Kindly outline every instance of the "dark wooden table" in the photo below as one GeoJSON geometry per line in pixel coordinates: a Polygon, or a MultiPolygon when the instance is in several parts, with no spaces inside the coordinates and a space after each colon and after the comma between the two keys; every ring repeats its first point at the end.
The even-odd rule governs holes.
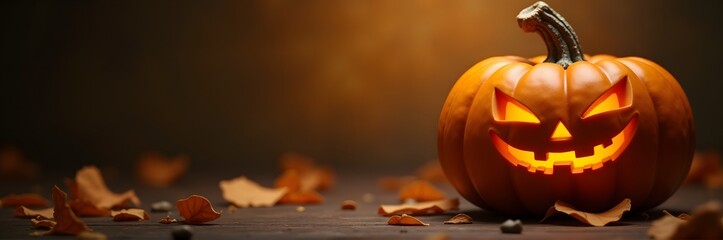
{"type": "MultiPolygon", "coordinates": [[[[680,189],[672,198],[656,209],[649,212],[649,219],[639,215],[627,216],[621,221],[605,227],[591,227],[580,224],[566,216],[560,216],[540,224],[538,219],[523,219],[524,231],[520,234],[501,234],[499,226],[506,218],[481,210],[462,199],[460,210],[440,215],[418,217],[430,226],[387,226],[387,218],[376,214],[379,203],[396,203],[396,193],[384,192],[377,186],[377,176],[368,176],[361,174],[339,174],[337,184],[332,190],[323,193],[325,200],[324,204],[305,206],[305,211],[299,213],[296,205],[284,205],[267,208],[245,208],[229,213],[218,186],[218,180],[213,177],[198,178],[194,181],[186,181],[169,188],[160,189],[134,186],[130,183],[113,184],[109,181],[112,190],[119,192],[133,186],[147,209],[150,203],[163,200],[174,201],[192,194],[200,194],[210,199],[216,209],[223,211],[221,218],[204,225],[193,225],[194,239],[350,239],[445,239],[436,237],[445,237],[449,239],[494,239],[505,238],[560,239],[648,239],[646,233],[653,220],[662,216],[661,209],[673,211],[689,211],[695,206],[712,199],[723,200],[723,191],[711,190],[698,186],[687,186],[680,189]],[[460,212],[466,213],[474,219],[474,224],[454,225],[444,225],[443,221],[460,212]],[[359,205],[355,211],[342,211],[339,204],[346,199],[356,200],[359,205]],[[362,201],[364,193],[373,193],[375,200],[369,203],[362,201]]],[[[139,222],[114,222],[109,218],[82,218],[90,228],[107,235],[109,239],[171,239],[171,230],[175,225],[164,225],[156,222],[167,213],[150,213],[151,220],[139,222]]],[[[29,233],[37,230],[31,226],[29,220],[12,217],[13,209],[0,209],[0,239],[74,239],[70,236],[34,237],[29,233]]],[[[31,189],[45,193],[46,197],[50,198],[50,189],[54,183],[29,186],[3,184],[0,188],[0,195],[31,189]]],[[[261,177],[257,181],[268,187],[273,182],[272,177],[261,177]]],[[[442,186],[448,196],[460,196],[449,186],[442,186]]],[[[62,181],[53,181],[63,188],[62,181]]],[[[181,219],[174,210],[172,216],[181,219]]]]}

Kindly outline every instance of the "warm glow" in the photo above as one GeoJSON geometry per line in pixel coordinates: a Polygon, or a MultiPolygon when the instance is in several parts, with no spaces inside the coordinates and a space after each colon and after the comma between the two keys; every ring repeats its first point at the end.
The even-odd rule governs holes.
{"type": "Polygon", "coordinates": [[[622,80],[605,93],[594,102],[586,111],[581,118],[586,118],[594,115],[619,109],[625,107],[632,105],[632,99],[630,95],[629,86],[626,80],[622,80]]]}
{"type": "Polygon", "coordinates": [[[557,123],[557,125],[553,132],[553,133],[550,138],[551,141],[561,141],[568,140],[572,138],[572,136],[570,133],[561,121],[557,123]]]}
{"type": "Polygon", "coordinates": [[[539,119],[526,107],[500,91],[496,89],[495,92],[497,104],[496,105],[497,107],[495,116],[496,120],[501,121],[517,122],[534,123],[540,123],[539,119]]]}
{"type": "Polygon", "coordinates": [[[585,170],[590,169],[594,170],[602,167],[606,161],[615,161],[631,141],[637,127],[637,116],[635,116],[622,131],[612,138],[612,143],[606,147],[602,144],[594,145],[594,154],[589,156],[581,157],[576,157],[575,150],[560,152],[547,152],[547,160],[535,160],[535,156],[534,151],[529,151],[518,149],[508,144],[503,140],[492,130],[491,134],[493,142],[498,151],[511,163],[516,166],[522,166],[526,168],[531,172],[535,172],[540,171],[546,174],[553,174],[554,166],[570,166],[572,173],[581,173],[585,170]]]}

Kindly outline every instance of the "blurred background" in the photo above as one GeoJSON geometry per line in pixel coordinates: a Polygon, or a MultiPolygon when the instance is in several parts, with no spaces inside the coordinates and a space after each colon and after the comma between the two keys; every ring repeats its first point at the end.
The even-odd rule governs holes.
{"type": "MultiPolygon", "coordinates": [[[[2,33],[0,96],[0,146],[17,148],[44,173],[59,171],[68,176],[87,163],[129,170],[143,152],[154,151],[169,155],[185,154],[190,158],[192,171],[241,173],[274,169],[280,154],[294,150],[341,169],[376,169],[417,165],[436,158],[436,127],[442,104],[456,79],[474,63],[495,55],[516,55],[529,57],[545,54],[545,46],[538,35],[520,31],[515,18],[518,12],[535,1],[458,0],[450,1],[397,0],[307,1],[250,0],[246,1],[3,1],[0,5],[2,33]]],[[[720,11],[723,1],[667,1],[653,0],[565,1],[549,0],[549,4],[568,20],[579,36],[584,53],[643,57],[653,60],[675,75],[685,90],[694,110],[698,150],[722,150],[723,127],[720,107],[723,77],[715,72],[723,53],[720,11]]]]}

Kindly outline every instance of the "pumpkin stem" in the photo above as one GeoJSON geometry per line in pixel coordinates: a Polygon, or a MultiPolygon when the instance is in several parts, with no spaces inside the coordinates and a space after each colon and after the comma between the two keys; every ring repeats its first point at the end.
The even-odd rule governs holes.
{"type": "Polygon", "coordinates": [[[544,62],[556,63],[560,65],[565,69],[573,63],[579,61],[585,61],[584,57],[582,53],[578,39],[572,27],[566,22],[564,18],[542,1],[538,1],[529,7],[525,8],[518,14],[517,18],[519,26],[526,32],[536,32],[541,35],[546,44],[548,52],[547,58],[544,62]]]}

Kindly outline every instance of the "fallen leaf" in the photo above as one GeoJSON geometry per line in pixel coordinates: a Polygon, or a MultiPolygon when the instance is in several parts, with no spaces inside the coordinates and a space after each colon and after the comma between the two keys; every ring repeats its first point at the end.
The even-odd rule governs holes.
{"type": "Polygon", "coordinates": [[[184,222],[190,224],[199,224],[211,221],[218,219],[221,215],[220,213],[215,211],[211,205],[208,199],[202,196],[198,195],[192,195],[187,198],[176,201],[176,205],[180,215],[184,218],[184,222]]]}
{"type": "Polygon", "coordinates": [[[99,209],[110,209],[115,207],[122,208],[126,207],[129,201],[133,203],[136,207],[140,205],[140,200],[132,189],[121,194],[117,194],[110,191],[106,185],[102,176],[97,167],[93,166],[85,166],[76,173],[75,183],[77,186],[78,199],[89,202],[99,209]]]}
{"type": "Polygon", "coordinates": [[[263,187],[245,177],[241,176],[230,180],[224,180],[220,181],[219,185],[222,191],[223,198],[230,203],[238,207],[269,207],[276,204],[288,190],[284,188],[278,189],[272,189],[263,187]]]}
{"type": "Polygon", "coordinates": [[[393,216],[390,217],[387,223],[390,225],[415,226],[429,226],[429,224],[424,223],[418,219],[412,216],[406,214],[402,214],[401,216],[397,215],[393,216]]]}
{"type": "Polygon", "coordinates": [[[419,202],[434,201],[444,199],[445,197],[443,193],[429,182],[425,180],[416,180],[411,182],[406,185],[400,190],[399,197],[400,203],[408,199],[413,199],[419,202]]]}
{"type": "Polygon", "coordinates": [[[342,202],[341,207],[342,210],[355,210],[357,206],[357,203],[355,201],[351,200],[346,200],[342,202]]]}
{"type": "Polygon", "coordinates": [[[79,219],[72,211],[70,207],[66,202],[67,194],[61,190],[56,186],[53,187],[52,194],[55,206],[54,207],[54,212],[53,216],[56,223],[56,225],[48,232],[45,234],[63,234],[74,235],[80,233],[84,231],[91,231],[82,220],[79,219]]]}
{"type": "Polygon", "coordinates": [[[461,213],[459,214],[458,214],[448,220],[443,223],[445,224],[470,224],[472,223],[472,219],[469,215],[461,213]]]}
{"type": "Polygon", "coordinates": [[[383,190],[389,192],[394,192],[399,190],[404,186],[415,180],[415,177],[411,176],[396,177],[388,176],[387,177],[383,177],[379,178],[378,182],[378,186],[383,190]]]}
{"type": "Polygon", "coordinates": [[[335,175],[333,170],[329,167],[316,165],[314,159],[298,153],[289,152],[282,155],[280,159],[280,164],[282,171],[280,178],[285,178],[281,183],[277,182],[277,187],[289,187],[289,192],[300,191],[311,191],[309,190],[323,191],[332,188],[335,183],[335,175]],[[291,176],[286,176],[290,170],[294,170],[296,175],[294,177],[297,179],[289,179],[291,176]]]}
{"type": "Polygon", "coordinates": [[[722,221],[723,215],[720,202],[715,201],[711,201],[698,206],[689,217],[688,221],[668,214],[652,223],[648,231],[648,236],[655,239],[719,239],[723,238],[723,223],[722,221]]]}
{"type": "Polygon", "coordinates": [[[79,216],[86,217],[107,217],[111,214],[109,209],[100,209],[96,207],[96,206],[89,202],[78,199],[72,199],[69,204],[74,213],[79,216]]]}
{"type": "Polygon", "coordinates": [[[0,148],[0,180],[19,181],[24,181],[37,179],[40,175],[40,169],[37,163],[27,160],[18,148],[10,146],[7,146],[0,148]]]}
{"type": "Polygon", "coordinates": [[[139,221],[148,220],[149,218],[148,214],[142,209],[132,208],[134,209],[123,209],[118,211],[112,210],[111,212],[111,216],[113,219],[113,221],[139,221]]]}
{"type": "Polygon", "coordinates": [[[22,206],[28,207],[32,208],[45,207],[49,206],[49,201],[38,194],[27,193],[25,194],[21,194],[17,195],[13,194],[8,195],[0,199],[0,207],[9,208],[16,208],[22,206]]]}
{"type": "Polygon", "coordinates": [[[459,199],[453,198],[455,199],[446,199],[435,201],[421,202],[414,204],[388,205],[381,205],[378,210],[378,215],[388,216],[401,214],[420,215],[438,214],[443,213],[446,211],[458,209],[459,203],[459,199]]]}
{"type": "Polygon", "coordinates": [[[303,205],[314,204],[319,204],[323,203],[324,199],[320,194],[314,191],[308,191],[304,192],[289,192],[284,195],[277,203],[284,204],[299,204],[303,205]]]}
{"type": "Polygon", "coordinates": [[[31,219],[31,223],[34,227],[38,228],[51,229],[56,225],[56,222],[52,220],[46,219],[41,219],[33,218],[35,219],[31,219]]]}
{"type": "Polygon", "coordinates": [[[54,208],[49,208],[37,210],[33,210],[25,207],[26,206],[21,206],[17,208],[16,208],[14,216],[20,218],[33,218],[40,217],[40,219],[53,219],[53,216],[54,208]]]}
{"type": "Polygon", "coordinates": [[[174,183],[185,174],[190,164],[189,158],[185,155],[180,155],[173,157],[167,157],[160,154],[151,152],[151,153],[142,154],[137,161],[136,166],[136,174],[138,178],[142,183],[155,187],[166,187],[174,183]]]}
{"type": "Polygon", "coordinates": [[[544,218],[539,222],[541,222],[558,212],[561,212],[573,217],[581,222],[594,226],[600,227],[612,222],[620,220],[624,212],[629,211],[631,207],[631,200],[626,198],[620,203],[611,209],[601,213],[590,213],[577,210],[569,204],[557,200],[554,205],[547,212],[544,218]]]}
{"type": "Polygon", "coordinates": [[[159,223],[166,224],[177,223],[178,221],[174,218],[172,218],[169,216],[166,217],[159,220],[159,223]]]}
{"type": "Polygon", "coordinates": [[[690,215],[686,214],[687,213],[682,213],[677,216],[675,216],[666,210],[663,210],[663,213],[669,216],[678,218],[682,220],[688,220],[690,219],[690,215]]]}
{"type": "Polygon", "coordinates": [[[432,182],[437,182],[444,183],[448,182],[446,177],[441,167],[440,161],[435,159],[427,162],[417,169],[416,175],[419,179],[426,180],[432,182]]]}

